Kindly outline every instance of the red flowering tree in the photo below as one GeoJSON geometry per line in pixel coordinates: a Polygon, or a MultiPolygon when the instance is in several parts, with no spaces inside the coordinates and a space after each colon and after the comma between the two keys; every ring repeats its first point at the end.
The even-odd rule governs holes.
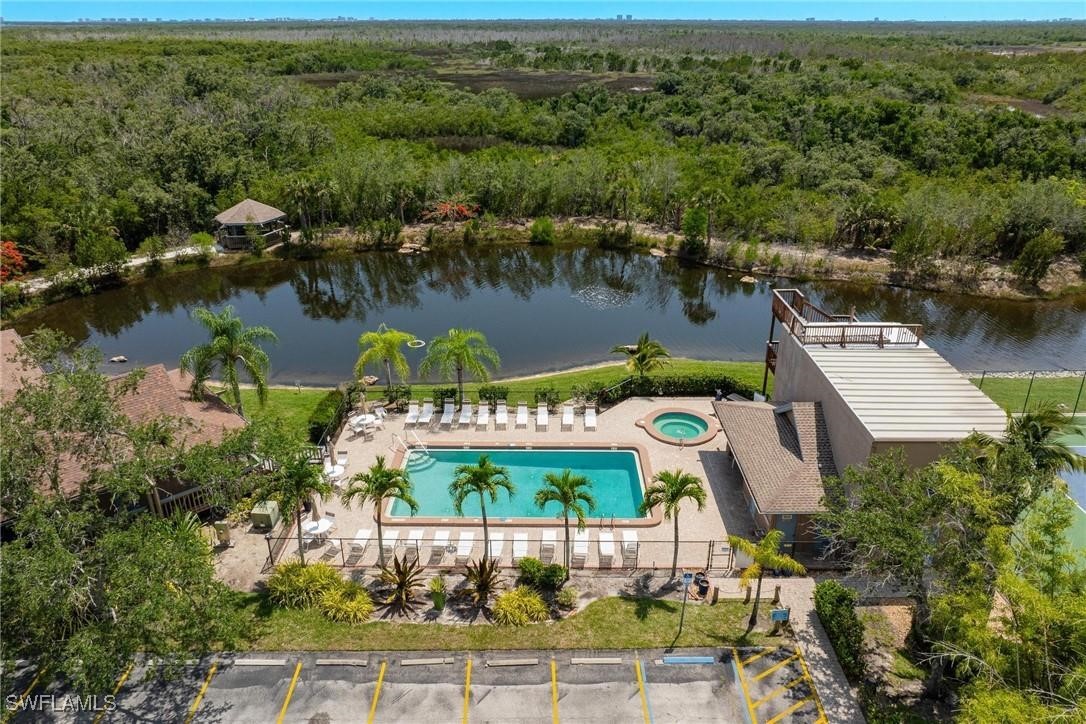
{"type": "Polygon", "coordinates": [[[453,222],[464,221],[474,218],[478,213],[480,207],[464,194],[457,194],[447,199],[436,201],[424,215],[425,220],[436,222],[453,222]]]}
{"type": "Polygon", "coordinates": [[[27,266],[26,260],[13,241],[3,241],[0,245],[0,283],[5,283],[15,279],[25,273],[27,266]]]}

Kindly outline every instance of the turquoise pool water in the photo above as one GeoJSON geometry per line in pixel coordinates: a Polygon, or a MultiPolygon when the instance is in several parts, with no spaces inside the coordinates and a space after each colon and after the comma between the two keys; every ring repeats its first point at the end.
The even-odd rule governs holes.
{"type": "Polygon", "coordinates": [[[657,415],[653,420],[653,425],[657,431],[666,436],[675,439],[690,439],[698,437],[708,431],[708,423],[699,416],[681,412],[668,412],[657,415]]]}
{"type": "MultiPolygon", "coordinates": [[[[405,463],[414,487],[414,496],[420,505],[417,515],[428,517],[456,517],[448,491],[449,484],[455,477],[455,468],[462,464],[476,464],[481,454],[487,454],[495,465],[505,466],[516,489],[511,497],[502,490],[496,503],[486,501],[488,519],[513,518],[556,518],[561,508],[552,502],[542,511],[534,505],[533,497],[543,482],[544,475],[550,472],[560,473],[567,468],[592,480],[591,491],[597,502],[597,508],[589,514],[594,518],[639,518],[638,508],[643,500],[640,467],[636,452],[629,450],[593,450],[563,449],[559,450],[487,449],[432,449],[428,451],[411,450],[405,463]]],[[[478,497],[473,495],[463,505],[465,517],[480,517],[478,497]]],[[[411,513],[402,501],[394,500],[391,509],[392,516],[406,516],[411,513]]]]}

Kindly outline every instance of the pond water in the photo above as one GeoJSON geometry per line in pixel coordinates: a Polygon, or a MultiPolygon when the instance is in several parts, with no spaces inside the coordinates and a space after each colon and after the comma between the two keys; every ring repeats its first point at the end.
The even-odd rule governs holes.
{"type": "MultiPolygon", "coordinates": [[[[923,323],[926,341],[961,369],[988,370],[1082,368],[1086,363],[1086,296],[1057,302],[1017,302],[880,287],[764,279],[755,284],[741,284],[737,275],[637,253],[604,252],[591,248],[504,247],[450,248],[413,257],[388,251],[303,262],[278,262],[165,275],[86,297],[68,299],[21,318],[15,326],[21,334],[43,325],[60,329],[79,342],[99,346],[106,356],[127,355],[128,365],[107,365],[110,372],[160,362],[174,367],[183,351],[203,340],[203,332],[189,318],[193,307],[234,305],[245,323],[271,326],[282,340],[270,348],[273,383],[329,384],[349,378],[358,352],[357,336],[383,322],[428,340],[456,325],[481,329],[502,357],[502,376],[529,374],[618,359],[608,352],[613,345],[633,342],[643,330],[664,343],[674,355],[704,359],[762,360],[770,318],[771,286],[799,287],[825,308],[845,312],[854,305],[860,318],[923,323]]],[[[426,351],[407,350],[413,367],[426,351]]]]}

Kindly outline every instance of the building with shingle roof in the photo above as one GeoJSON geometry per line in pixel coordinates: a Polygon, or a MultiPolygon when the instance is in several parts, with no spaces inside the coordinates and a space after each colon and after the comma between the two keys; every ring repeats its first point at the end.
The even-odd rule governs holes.
{"type": "Polygon", "coordinates": [[[286,223],[286,213],[272,206],[247,198],[218,214],[215,218],[217,225],[216,238],[221,246],[226,249],[246,249],[252,246],[254,236],[261,238],[266,246],[285,240],[289,232],[286,223]]]}

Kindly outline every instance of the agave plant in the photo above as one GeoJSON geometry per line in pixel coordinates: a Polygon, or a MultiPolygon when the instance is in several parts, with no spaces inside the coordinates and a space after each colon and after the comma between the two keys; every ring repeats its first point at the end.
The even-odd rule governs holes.
{"type": "Polygon", "coordinates": [[[490,599],[503,584],[498,573],[498,565],[496,561],[483,558],[475,562],[468,563],[465,574],[468,585],[465,593],[471,600],[472,605],[477,608],[487,608],[490,599]]]}
{"type": "Polygon", "coordinates": [[[405,614],[413,610],[416,604],[415,597],[415,590],[420,586],[423,575],[423,569],[416,559],[405,556],[395,556],[391,567],[387,566],[381,568],[380,581],[388,587],[388,592],[382,602],[401,614],[405,614]]]}

